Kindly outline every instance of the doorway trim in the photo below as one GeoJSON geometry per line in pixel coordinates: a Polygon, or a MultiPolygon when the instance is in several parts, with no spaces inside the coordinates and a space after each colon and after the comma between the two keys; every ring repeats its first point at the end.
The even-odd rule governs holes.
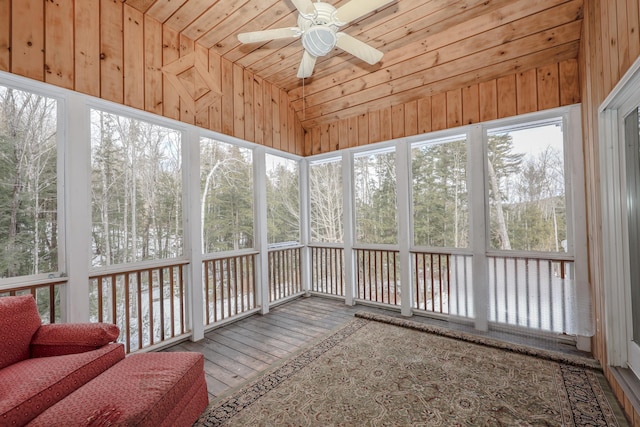
{"type": "Polygon", "coordinates": [[[633,109],[630,105],[640,106],[640,58],[633,64],[600,106],[598,111],[599,139],[599,152],[602,222],[602,278],[604,282],[605,310],[604,316],[607,353],[607,361],[610,366],[629,368],[628,352],[629,338],[631,334],[631,301],[629,263],[630,265],[626,197],[626,174],[624,137],[621,133],[620,123],[633,109]]]}

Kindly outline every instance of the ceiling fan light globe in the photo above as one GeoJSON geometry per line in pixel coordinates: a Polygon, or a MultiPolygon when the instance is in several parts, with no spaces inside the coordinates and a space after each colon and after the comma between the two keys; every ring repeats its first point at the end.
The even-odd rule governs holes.
{"type": "Polygon", "coordinates": [[[302,43],[304,48],[312,55],[316,57],[326,56],[335,46],[337,41],[335,32],[324,26],[314,26],[305,31],[302,37],[302,43]]]}

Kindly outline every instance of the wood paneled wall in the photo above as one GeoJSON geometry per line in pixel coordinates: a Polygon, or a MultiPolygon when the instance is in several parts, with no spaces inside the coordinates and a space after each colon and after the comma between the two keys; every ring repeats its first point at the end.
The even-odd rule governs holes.
{"type": "MultiPolygon", "coordinates": [[[[9,72],[122,104],[271,147],[298,154],[303,153],[304,131],[291,106],[286,93],[206,49],[119,0],[0,0],[0,70],[9,72]],[[193,52],[208,68],[223,96],[215,96],[209,107],[193,111],[188,102],[182,102],[177,91],[162,73],[163,67],[193,52]]],[[[184,76],[186,86],[193,82],[189,89],[196,97],[203,89],[196,76],[184,76]]]]}
{"type": "Polygon", "coordinates": [[[605,368],[605,374],[619,400],[622,404],[633,426],[640,426],[640,416],[607,367],[607,346],[605,336],[605,324],[604,293],[606,282],[603,273],[601,217],[601,200],[599,162],[599,152],[598,107],[640,54],[640,2],[636,0],[589,0],[584,3],[584,21],[579,62],[582,77],[583,135],[585,158],[586,184],[588,223],[588,236],[590,267],[589,271],[592,290],[596,327],[596,332],[592,342],[592,352],[605,368]]]}
{"type": "Polygon", "coordinates": [[[580,102],[580,86],[577,60],[573,59],[505,76],[500,78],[423,98],[399,105],[321,125],[307,131],[304,155],[318,154],[340,149],[435,131],[568,105],[580,102]]]}

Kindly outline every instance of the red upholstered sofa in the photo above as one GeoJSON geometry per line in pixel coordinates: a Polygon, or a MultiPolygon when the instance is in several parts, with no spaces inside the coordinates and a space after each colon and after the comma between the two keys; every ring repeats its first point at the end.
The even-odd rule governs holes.
{"type": "Polygon", "coordinates": [[[120,333],[116,325],[108,324],[60,324],[42,325],[32,296],[0,297],[0,426],[44,425],[48,426],[103,425],[151,426],[164,425],[191,425],[208,404],[208,396],[204,376],[202,355],[198,353],[170,353],[134,355],[126,358],[123,345],[114,343],[120,333]]]}

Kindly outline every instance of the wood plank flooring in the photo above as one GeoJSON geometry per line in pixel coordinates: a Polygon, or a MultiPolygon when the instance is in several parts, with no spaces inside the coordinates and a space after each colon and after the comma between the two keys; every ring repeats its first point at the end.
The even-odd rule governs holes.
{"type": "MultiPolygon", "coordinates": [[[[300,298],[272,308],[267,315],[255,314],[249,317],[213,330],[205,334],[205,339],[195,343],[187,341],[173,346],[163,351],[197,351],[203,353],[205,360],[205,370],[210,400],[254,377],[318,339],[351,320],[357,311],[377,312],[392,316],[401,316],[397,312],[361,305],[347,306],[341,301],[314,296],[307,298],[300,298]]],[[[568,353],[585,355],[569,345],[546,339],[518,336],[510,334],[491,332],[492,337],[568,353]]],[[[413,316],[410,320],[460,329],[475,332],[467,326],[454,324],[449,322],[420,316],[413,316]]]]}

